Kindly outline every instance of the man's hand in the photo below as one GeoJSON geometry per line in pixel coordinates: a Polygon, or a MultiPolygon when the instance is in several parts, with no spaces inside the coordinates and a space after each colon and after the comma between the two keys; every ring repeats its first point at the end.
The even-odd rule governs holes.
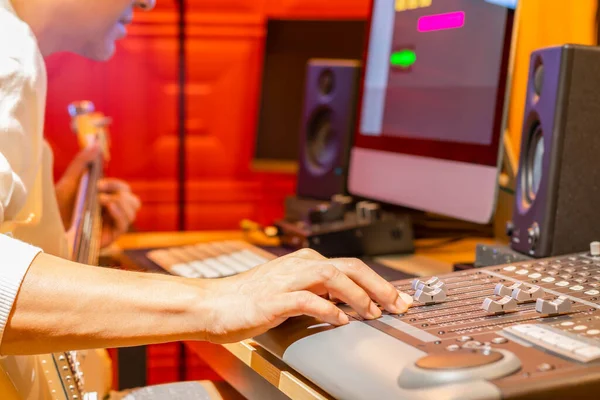
{"type": "MultiPolygon", "coordinates": [[[[98,181],[99,200],[104,209],[101,247],[107,246],[128,230],[130,224],[134,221],[141,204],[139,198],[132,193],[128,184],[118,179],[108,178],[98,181]]],[[[66,229],[70,229],[72,222],[74,208],[78,189],[81,177],[90,163],[102,154],[99,145],[92,145],[78,153],[70,164],[61,178],[56,184],[56,195],[63,223],[66,229]]]]}
{"type": "Polygon", "coordinates": [[[305,249],[282,257],[244,273],[228,278],[205,282],[208,292],[203,298],[200,307],[211,312],[207,319],[206,340],[217,343],[229,343],[256,336],[280,324],[287,318],[302,315],[309,315],[336,326],[349,323],[348,317],[327,298],[335,298],[349,305],[365,319],[375,319],[381,317],[381,311],[377,306],[376,302],[391,313],[404,313],[412,303],[411,297],[396,290],[394,286],[387,282],[362,262],[356,259],[328,259],[313,250],[305,249]]]}
{"type": "Polygon", "coordinates": [[[103,225],[101,243],[102,248],[107,246],[128,230],[130,225],[134,222],[137,212],[141,205],[139,198],[133,194],[129,185],[124,181],[112,178],[106,178],[98,181],[98,189],[100,193],[100,203],[106,211],[103,216],[103,225]]]}

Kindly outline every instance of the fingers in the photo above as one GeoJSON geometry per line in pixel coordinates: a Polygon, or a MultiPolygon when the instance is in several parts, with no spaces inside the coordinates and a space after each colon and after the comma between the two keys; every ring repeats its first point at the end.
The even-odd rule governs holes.
{"type": "Polygon", "coordinates": [[[79,152],[71,162],[67,168],[62,178],[63,179],[78,180],[82,174],[91,162],[101,155],[101,147],[97,144],[93,144],[79,152]]]}
{"type": "Polygon", "coordinates": [[[131,221],[125,211],[115,202],[110,202],[106,208],[109,214],[114,232],[113,237],[115,237],[127,231],[131,221]]]}
{"type": "Polygon", "coordinates": [[[109,193],[127,192],[131,192],[130,186],[126,182],[119,179],[111,178],[103,178],[98,181],[98,189],[100,192],[109,193]]]}
{"type": "Polygon", "coordinates": [[[108,210],[110,218],[113,220],[113,225],[120,231],[125,232],[130,224],[134,221],[141,204],[138,198],[131,193],[122,193],[115,195],[100,194],[100,203],[108,210]]]}
{"type": "Polygon", "coordinates": [[[405,313],[409,306],[406,300],[401,297],[395,287],[380,276],[360,260],[347,258],[341,258],[339,259],[330,259],[329,262],[346,275],[359,286],[363,288],[366,293],[388,311],[394,313],[405,313]]]}
{"type": "Polygon", "coordinates": [[[334,266],[330,264],[325,264],[321,261],[306,260],[298,270],[294,271],[294,278],[286,289],[290,291],[307,290],[314,292],[318,295],[322,294],[318,288],[323,287],[327,293],[352,307],[360,316],[366,319],[375,319],[381,317],[381,311],[371,299],[365,290],[346,275],[334,266]]]}
{"type": "Polygon", "coordinates": [[[138,211],[141,205],[139,198],[133,194],[128,192],[122,192],[115,194],[99,194],[100,202],[103,206],[108,207],[108,205],[113,203],[117,205],[125,214],[129,222],[133,222],[138,211]]]}
{"type": "Polygon", "coordinates": [[[296,292],[288,293],[278,296],[270,305],[275,308],[273,314],[282,318],[287,318],[302,315],[308,315],[333,325],[337,326],[347,324],[349,321],[347,316],[338,308],[332,303],[320,297],[309,291],[298,291],[296,292]]]}

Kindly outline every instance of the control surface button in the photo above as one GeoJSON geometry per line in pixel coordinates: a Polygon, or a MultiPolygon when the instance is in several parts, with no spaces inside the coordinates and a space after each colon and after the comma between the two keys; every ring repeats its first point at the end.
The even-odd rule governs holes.
{"type": "Polygon", "coordinates": [[[545,363],[538,365],[537,370],[540,372],[546,372],[550,371],[554,369],[554,366],[550,364],[546,363],[545,363]]]}
{"type": "Polygon", "coordinates": [[[587,331],[586,334],[592,336],[598,335],[600,334],[600,330],[596,329],[594,329],[587,331]]]}
{"type": "Polygon", "coordinates": [[[591,347],[586,347],[575,350],[575,353],[580,356],[590,359],[592,359],[600,357],[600,348],[596,347],[593,347],[589,346],[591,347]]]}
{"type": "Polygon", "coordinates": [[[453,344],[454,345],[450,345],[445,348],[449,351],[456,351],[460,349],[461,347],[459,345],[453,344]]]}
{"type": "Polygon", "coordinates": [[[457,341],[462,342],[468,342],[473,340],[473,338],[469,336],[463,336],[459,338],[458,337],[457,341]]]}
{"type": "Polygon", "coordinates": [[[480,342],[478,341],[469,341],[463,345],[463,348],[468,349],[474,349],[479,348],[484,345],[480,342]]]}
{"type": "Polygon", "coordinates": [[[507,339],[503,337],[497,337],[492,340],[492,343],[497,344],[504,344],[508,342],[508,339],[507,339]]]}
{"type": "Polygon", "coordinates": [[[504,358],[503,354],[495,351],[470,349],[456,351],[449,353],[441,353],[431,354],[422,358],[415,363],[418,368],[430,370],[451,370],[480,367],[498,362],[504,358]]]}

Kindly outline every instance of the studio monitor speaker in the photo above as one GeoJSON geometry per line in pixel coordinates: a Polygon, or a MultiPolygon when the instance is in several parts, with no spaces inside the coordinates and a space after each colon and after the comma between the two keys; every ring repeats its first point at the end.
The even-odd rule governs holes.
{"type": "Polygon", "coordinates": [[[518,252],[536,257],[553,256],[582,251],[589,247],[589,241],[600,240],[600,47],[566,45],[560,47],[544,48],[532,53],[526,97],[519,169],[515,194],[511,239],[511,247],[518,252]]]}
{"type": "Polygon", "coordinates": [[[355,127],[357,97],[360,78],[360,62],[353,60],[310,59],[307,66],[304,106],[301,125],[298,180],[297,191],[298,196],[319,199],[330,199],[332,195],[346,193],[346,186],[350,147],[352,145],[355,127]]]}

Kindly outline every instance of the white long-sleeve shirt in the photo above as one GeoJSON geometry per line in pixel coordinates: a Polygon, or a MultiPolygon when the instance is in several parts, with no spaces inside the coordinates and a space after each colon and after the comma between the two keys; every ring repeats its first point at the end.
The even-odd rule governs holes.
{"type": "Polygon", "coordinates": [[[41,249],[58,254],[64,254],[64,229],[61,223],[53,187],[51,170],[52,154],[43,137],[44,118],[47,84],[45,65],[35,37],[29,27],[17,17],[9,0],[0,0],[0,233],[9,233],[10,235],[0,234],[0,342],[21,283],[30,265],[41,249]]]}

